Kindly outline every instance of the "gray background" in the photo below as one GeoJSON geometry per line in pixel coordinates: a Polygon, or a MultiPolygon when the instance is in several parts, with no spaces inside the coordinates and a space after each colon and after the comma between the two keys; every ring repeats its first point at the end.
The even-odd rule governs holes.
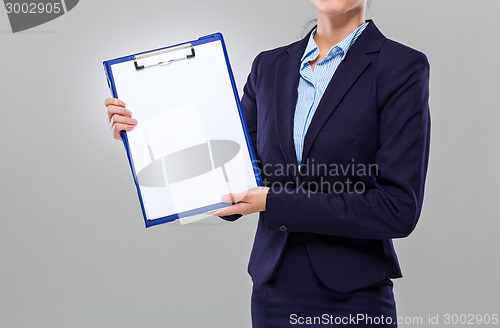
{"type": "MultiPolygon", "coordinates": [[[[0,327],[250,327],[250,304],[251,282],[246,270],[257,219],[254,214],[235,222],[182,227],[160,226],[145,230],[123,145],[110,137],[103,101],[109,94],[101,64],[103,60],[180,42],[218,31],[224,34],[238,87],[242,89],[253,58],[261,51],[289,43],[301,37],[304,24],[314,16],[314,9],[308,0],[253,1],[231,0],[205,1],[81,1],[69,14],[26,32],[12,34],[4,7],[0,9],[1,168],[0,173],[0,327]]],[[[498,259],[500,223],[499,140],[498,78],[500,74],[497,14],[500,9],[498,0],[467,1],[449,0],[373,0],[368,13],[385,35],[425,52],[431,64],[432,151],[424,210],[415,232],[409,238],[395,242],[405,277],[395,282],[395,293],[400,316],[423,316],[450,313],[500,313],[498,305],[500,266],[498,259]]]]}

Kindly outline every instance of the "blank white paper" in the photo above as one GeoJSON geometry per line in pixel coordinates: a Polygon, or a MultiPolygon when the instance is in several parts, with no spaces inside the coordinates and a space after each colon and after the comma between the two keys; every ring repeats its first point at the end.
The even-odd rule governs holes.
{"type": "MultiPolygon", "coordinates": [[[[257,186],[252,164],[239,114],[224,55],[221,41],[215,41],[195,46],[196,55],[193,59],[177,61],[171,64],[136,70],[133,61],[119,63],[111,66],[113,76],[118,97],[127,103],[127,107],[138,121],[138,126],[132,131],[127,133],[133,163],[139,182],[139,187],[148,221],[189,211],[220,204],[221,197],[228,192],[240,192],[257,186]],[[218,145],[218,150],[215,154],[212,148],[214,144],[218,145]],[[221,146],[227,145],[227,151],[221,150],[221,146]],[[222,166],[213,165],[224,161],[222,166]]],[[[168,56],[178,56],[174,52],[168,56]]],[[[147,61],[152,61],[155,57],[150,57],[147,61]]]]}

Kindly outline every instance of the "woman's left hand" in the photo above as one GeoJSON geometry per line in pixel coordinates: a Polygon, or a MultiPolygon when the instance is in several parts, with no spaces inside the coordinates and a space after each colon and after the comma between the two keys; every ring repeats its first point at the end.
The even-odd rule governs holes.
{"type": "Polygon", "coordinates": [[[265,211],[267,194],[269,190],[269,187],[256,187],[245,192],[239,193],[234,193],[222,196],[221,202],[226,203],[237,203],[229,207],[206,213],[209,214],[219,216],[225,216],[237,214],[247,215],[253,213],[258,212],[265,211]]]}

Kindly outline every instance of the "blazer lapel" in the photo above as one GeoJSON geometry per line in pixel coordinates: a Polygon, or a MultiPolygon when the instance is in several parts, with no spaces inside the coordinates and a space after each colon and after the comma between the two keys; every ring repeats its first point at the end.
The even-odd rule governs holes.
{"type": "Polygon", "coordinates": [[[378,52],[385,38],[377,28],[372,20],[349,51],[346,56],[337,69],[326,89],[312,119],[305,136],[303,153],[301,162],[304,163],[308,156],[314,142],[321,129],[329,118],[335,111],[342,100],[356,81],[371,64],[369,53],[378,52]]]}
{"type": "Polygon", "coordinates": [[[279,59],[276,65],[274,93],[274,105],[275,125],[277,136],[281,151],[287,165],[289,175],[296,177],[297,171],[297,161],[293,137],[294,115],[298,95],[297,91],[299,80],[299,72],[301,59],[307,45],[311,30],[305,38],[289,47],[285,56],[279,59]]]}

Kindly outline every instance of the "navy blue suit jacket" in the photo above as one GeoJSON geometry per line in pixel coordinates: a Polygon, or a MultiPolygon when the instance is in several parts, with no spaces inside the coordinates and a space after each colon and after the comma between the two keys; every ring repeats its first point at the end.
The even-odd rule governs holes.
{"type": "MultiPolygon", "coordinates": [[[[386,38],[371,21],[352,47],[334,75],[321,100],[306,134],[302,160],[303,166],[298,170],[293,138],[293,123],[299,77],[299,67],[309,36],[290,45],[261,53],[255,58],[242,98],[242,104],[248,128],[259,163],[264,184],[271,188],[267,196],[266,210],[260,213],[257,231],[248,269],[255,284],[263,284],[271,278],[286,248],[287,238],[290,233],[303,233],[312,265],[319,278],[330,288],[343,292],[367,286],[387,278],[402,277],[391,239],[405,237],[413,231],[419,217],[422,205],[429,150],[430,120],[428,102],[429,65],[426,56],[420,52],[386,38]],[[357,183],[357,191],[353,191],[353,183],[357,183]]],[[[228,216],[226,220],[234,220],[240,216],[228,216]]]]}

